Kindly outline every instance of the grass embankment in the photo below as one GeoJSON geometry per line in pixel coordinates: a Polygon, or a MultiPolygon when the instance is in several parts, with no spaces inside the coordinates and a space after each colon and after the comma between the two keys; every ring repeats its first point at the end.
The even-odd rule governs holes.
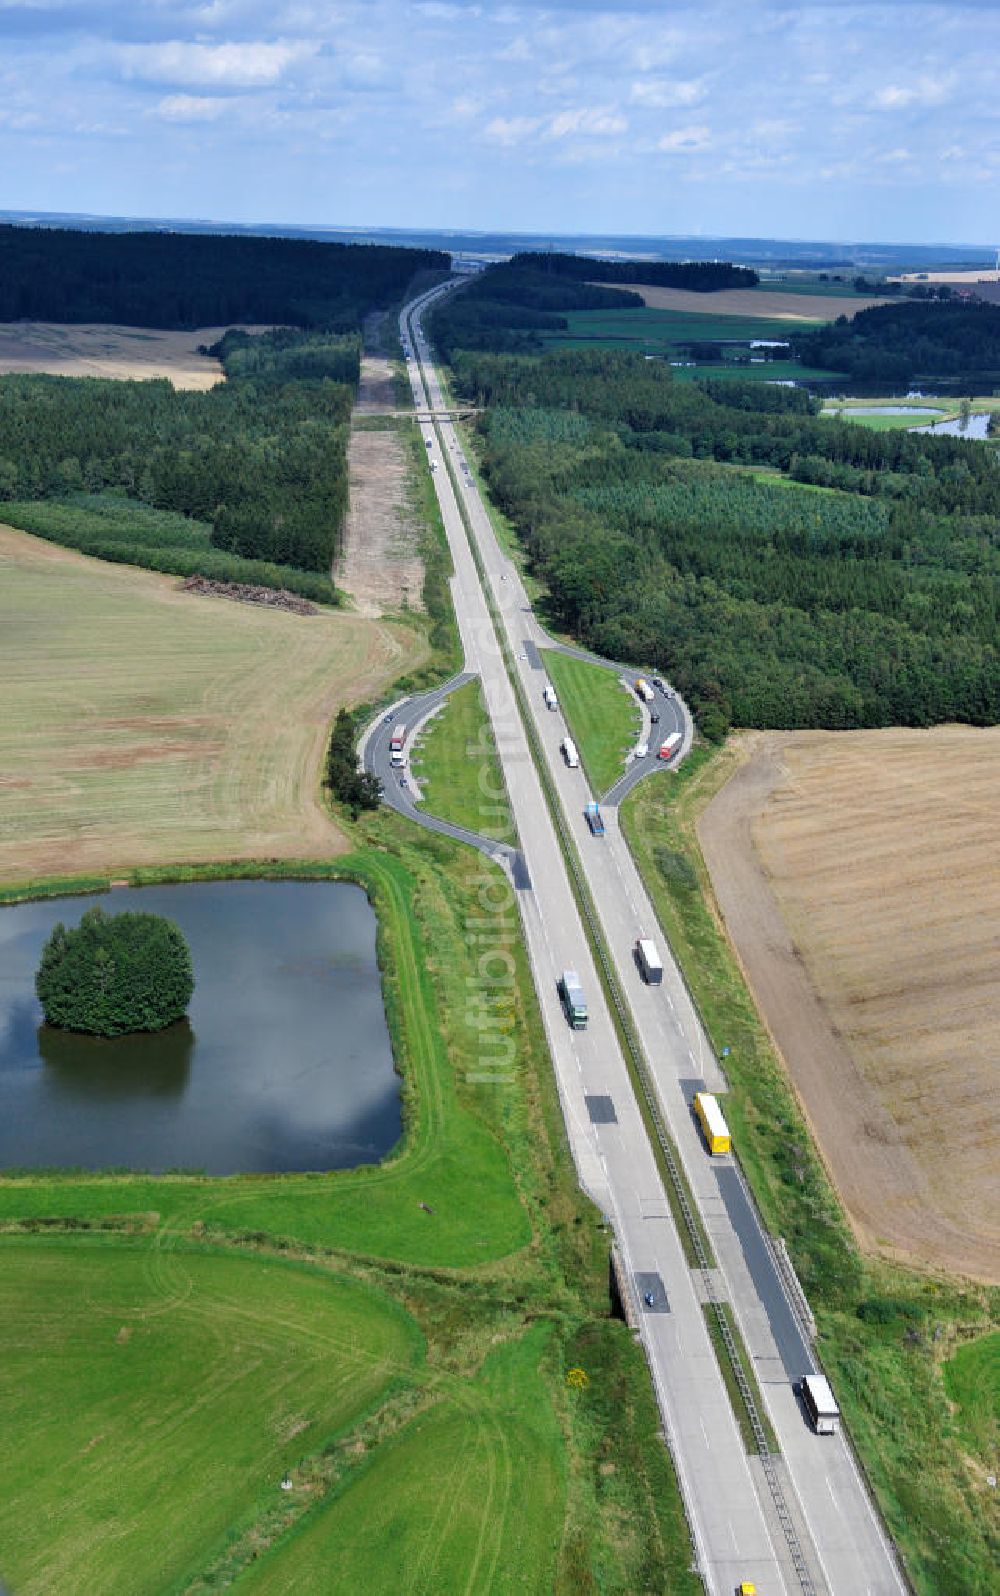
{"type": "Polygon", "coordinates": [[[701,1011],[716,1052],[728,1045],[726,1111],[740,1158],[771,1231],[785,1236],[817,1320],[821,1352],[855,1441],[915,1586],[923,1592],[985,1596],[991,1591],[1000,1550],[996,1529],[989,1515],[985,1468],[971,1472],[963,1457],[963,1431],[947,1399],[940,1361],[956,1335],[985,1330],[1000,1317],[1000,1292],[959,1288],[861,1256],[853,1243],[789,1084],[720,927],[695,831],[697,815],[732,770],[730,755],[696,750],[668,782],[643,784],[623,804],[622,823],[665,930],[701,1011]]]}
{"type": "Polygon", "coordinates": [[[329,577],[284,565],[236,556],[212,545],[210,525],[173,512],[158,510],[116,494],[77,494],[61,501],[0,501],[0,521],[92,557],[181,576],[196,574],[217,580],[287,589],[318,603],[338,603],[338,596],[329,577]]]}
{"type": "Polygon", "coordinates": [[[553,650],[546,650],[543,655],[544,665],[555,689],[570,732],[576,744],[589,782],[596,796],[601,797],[625,771],[625,754],[635,745],[641,726],[641,712],[612,669],[553,650]]]}
{"type": "Polygon", "coordinates": [[[445,705],[419,736],[411,763],[419,779],[424,796],[424,806],[429,813],[486,836],[509,843],[516,841],[503,775],[478,681],[471,681],[449,696],[445,705]]]}
{"type": "MultiPolygon", "coordinates": [[[[273,866],[274,874],[347,875],[365,883],[378,911],[387,1012],[404,1083],[407,1134],[397,1156],[382,1166],[327,1175],[229,1178],[40,1176],[0,1181],[0,1223],[17,1230],[131,1223],[153,1225],[150,1238],[101,1236],[109,1256],[141,1247],[150,1280],[163,1282],[163,1314],[184,1299],[203,1328],[213,1323],[197,1292],[170,1285],[175,1253],[194,1247],[240,1247],[245,1300],[257,1305],[254,1271],[269,1253],[356,1275],[406,1308],[427,1340],[426,1374],[402,1371],[382,1404],[339,1430],[335,1414],[282,1454],[262,1449],[224,1505],[225,1530],[189,1545],[180,1515],[173,1520],[179,1566],[202,1569],[186,1588],[204,1592],[260,1563],[261,1578],[284,1579],[284,1532],[300,1526],[287,1544],[289,1578],[308,1590],[311,1568],[331,1533],[363,1583],[369,1571],[395,1566],[397,1540],[428,1561],[429,1579],[476,1566],[480,1590],[589,1591],[608,1591],[690,1591],[686,1528],[667,1456],[648,1412],[652,1402],[642,1352],[607,1317],[607,1241],[577,1187],[523,946],[510,938],[514,907],[497,916],[497,943],[513,960],[513,983],[492,986],[479,961],[488,948],[500,873],[476,855],[382,813],[357,824],[358,852],[335,864],[273,866]],[[293,1465],[294,1492],[278,1493],[270,1458],[293,1465]],[[585,1394],[566,1384],[567,1370],[579,1364],[590,1378],[585,1394]],[[608,1438],[601,1415],[610,1390],[618,1436],[608,1438]],[[613,1479],[603,1471],[608,1447],[621,1460],[613,1479]],[[486,923],[475,945],[467,935],[470,916],[486,923]],[[398,1515],[372,1510],[399,1493],[398,1515]],[[534,1478],[546,1481],[536,1507],[528,1499],[534,1478]]],[[[180,1414],[170,1449],[151,1426],[148,1449],[141,1429],[122,1453],[122,1468],[135,1464],[155,1497],[157,1471],[199,1458],[195,1433],[180,1414]]],[[[32,1467],[54,1493],[74,1458],[51,1423],[32,1467]]],[[[48,1520],[24,1518],[24,1557],[64,1552],[48,1520]]],[[[118,1588],[113,1579],[91,1577],[90,1548],[72,1538],[75,1589],[118,1588]]],[[[0,1269],[0,1347],[26,1339],[20,1311],[7,1311],[0,1269]]],[[[41,1412],[54,1405],[46,1363],[24,1377],[41,1412]]],[[[109,1535],[104,1556],[127,1584],[131,1566],[109,1535]]],[[[120,1359],[117,1374],[124,1411],[140,1400],[120,1359]]],[[[288,1387],[283,1398],[295,1424],[311,1410],[288,1387]]],[[[26,1255],[41,1256],[52,1237],[16,1237],[26,1255]]],[[[112,1470],[106,1477],[106,1501],[126,1490],[112,1470]]],[[[73,1334],[77,1302],[63,1299],[67,1335],[73,1334]]],[[[110,1346],[122,1320],[117,1311],[104,1317],[110,1346]]],[[[7,1428],[11,1456],[20,1452],[19,1427],[7,1428]]],[[[90,1245],[85,1234],[59,1241],[67,1249],[90,1245]]],[[[234,1328],[229,1354],[251,1342],[234,1328]]],[[[113,1292],[102,1287],[92,1295],[98,1311],[113,1292]]]]}

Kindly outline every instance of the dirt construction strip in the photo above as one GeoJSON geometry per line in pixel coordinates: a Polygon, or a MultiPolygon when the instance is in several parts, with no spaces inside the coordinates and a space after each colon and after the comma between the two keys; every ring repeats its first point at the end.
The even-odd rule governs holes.
{"type": "Polygon", "coordinates": [[[789,1073],[834,1182],[862,1245],[903,1261],[993,1282],[1000,1281],[1000,1097],[995,1037],[1000,1029],[1000,882],[995,860],[1000,733],[956,727],[927,732],[744,733],[740,768],[703,811],[697,831],[729,936],[789,1073]]]}

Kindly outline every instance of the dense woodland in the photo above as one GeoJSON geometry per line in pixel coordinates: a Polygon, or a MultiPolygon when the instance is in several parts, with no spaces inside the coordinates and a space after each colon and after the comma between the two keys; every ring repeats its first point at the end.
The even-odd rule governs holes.
{"type": "Polygon", "coordinates": [[[354,332],[367,309],[397,301],[416,272],[425,269],[447,271],[451,260],[440,251],[325,243],[294,239],[153,232],[108,233],[0,225],[0,321],[27,319],[67,322],[107,322],[154,328],[191,328],[239,323],[285,323],[340,332],[354,332]]]}
{"type": "Polygon", "coordinates": [[[708,293],[725,289],[754,287],[760,281],[758,273],[750,268],[723,261],[686,262],[601,260],[586,256],[551,252],[546,254],[524,253],[513,256],[510,265],[514,268],[588,282],[661,285],[708,293]]]}
{"type": "Polygon", "coordinates": [[[806,364],[849,374],[857,382],[898,386],[919,379],[926,381],[947,379],[951,384],[965,386],[970,394],[988,392],[1000,384],[1000,305],[952,300],[945,302],[909,301],[867,309],[850,320],[845,317],[795,339],[799,355],[806,364]]]}
{"type": "Polygon", "coordinates": [[[665,364],[611,351],[560,351],[540,358],[467,352],[452,357],[459,390],[486,408],[481,427],[485,471],[491,490],[524,539],[534,570],[547,586],[553,621],[599,652],[663,669],[689,699],[705,732],[719,736],[729,724],[800,727],[929,724],[952,718],[983,725],[1000,719],[1000,520],[1000,469],[991,446],[921,434],[883,433],[819,418],[805,390],[735,380],[681,384],[665,364]]]}
{"type": "MultiPolygon", "coordinates": [[[[6,248],[24,273],[34,248],[45,267],[41,277],[75,294],[78,272],[90,271],[107,300],[98,313],[82,288],[69,320],[97,314],[120,321],[141,320],[148,303],[151,321],[160,326],[247,317],[271,321],[292,317],[324,322],[315,328],[280,327],[260,335],[230,329],[212,350],[221,360],[228,380],[205,392],[179,392],[166,380],[136,382],[33,376],[0,377],[0,502],[0,518],[94,554],[169,571],[289,588],[314,598],[334,598],[329,576],[347,503],[347,436],[360,359],[359,316],[400,297],[416,271],[444,260],[431,252],[205,236],[63,233],[0,229],[0,262],[6,248]],[[182,302],[178,297],[199,259],[207,266],[200,298],[182,302]],[[180,275],[153,317],[153,298],[176,269],[180,275]]],[[[27,279],[0,274],[0,299],[27,279]]],[[[35,314],[59,315],[53,300],[35,314]]]]}

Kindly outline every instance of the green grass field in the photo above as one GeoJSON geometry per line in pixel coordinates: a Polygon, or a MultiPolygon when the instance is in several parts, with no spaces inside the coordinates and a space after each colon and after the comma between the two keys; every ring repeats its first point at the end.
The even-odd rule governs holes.
{"type": "Polygon", "coordinates": [[[842,373],[806,366],[798,362],[788,360],[743,365],[732,362],[720,365],[706,363],[695,366],[677,366],[672,368],[675,379],[682,381],[715,379],[770,382],[833,382],[843,377],[842,373]]]}
{"type": "Polygon", "coordinates": [[[623,687],[614,672],[602,666],[553,650],[544,652],[545,667],[556,690],[567,725],[576,744],[592,790],[600,798],[624,772],[626,751],[635,744],[641,724],[641,714],[637,703],[623,687]]]}
{"type": "Polygon", "coordinates": [[[708,309],[703,313],[643,308],[566,312],[567,332],[544,335],[548,346],[627,345],[660,354],[678,344],[694,341],[745,341],[753,339],[787,340],[793,328],[807,328],[821,323],[804,320],[791,323],[786,319],[764,316],[723,315],[708,309]]]}
{"type": "Polygon", "coordinates": [[[422,1360],[422,1338],[414,1321],[386,1296],[358,1282],[274,1260],[79,1238],[0,1237],[0,1404],[4,1413],[4,1444],[0,1452],[0,1541],[4,1577],[21,1596],[58,1591],[66,1596],[164,1591],[187,1582],[256,1499],[277,1494],[284,1469],[354,1423],[383,1396],[392,1381],[411,1379],[422,1360]]]}
{"type": "Polygon", "coordinates": [[[695,829],[698,814],[734,767],[726,751],[695,750],[667,783],[645,783],[629,795],[621,810],[622,825],[666,936],[692,990],[716,1052],[728,1046],[726,1111],[738,1156],[771,1232],[785,1236],[819,1324],[819,1349],[855,1442],[916,1589],[926,1595],[993,1596],[1000,1540],[982,1499],[983,1483],[970,1479],[961,1451],[982,1445],[982,1431],[967,1430],[977,1397],[989,1405],[997,1336],[971,1342],[942,1372],[935,1350],[935,1327],[979,1335],[1000,1322],[1000,1291],[948,1286],[939,1280],[859,1256],[777,1057],[713,910],[711,890],[695,829]],[[950,1378],[960,1410],[955,1424],[945,1390],[950,1378]]]}
{"type": "Polygon", "coordinates": [[[511,843],[516,839],[500,763],[497,756],[478,681],[469,682],[449,696],[445,707],[420,734],[418,748],[410,760],[424,793],[424,806],[429,813],[490,837],[511,843]]]}
{"type": "Polygon", "coordinates": [[[549,1385],[538,1368],[552,1336],[541,1326],[489,1355],[476,1378],[423,1413],[375,1455],[374,1464],[304,1521],[300,1530],[254,1567],[235,1589],[269,1596],[322,1591],[403,1591],[418,1596],[458,1593],[536,1592],[541,1596],[553,1591],[565,1512],[566,1485],[559,1425],[549,1385]]]}

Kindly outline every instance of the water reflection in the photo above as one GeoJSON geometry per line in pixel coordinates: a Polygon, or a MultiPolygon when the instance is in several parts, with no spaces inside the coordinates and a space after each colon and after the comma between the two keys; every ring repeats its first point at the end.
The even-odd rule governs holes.
{"type": "Polygon", "coordinates": [[[238,881],[160,887],[0,907],[0,1167],[125,1167],[157,1171],[182,1167],[217,1173],[340,1168],[383,1158],[401,1135],[400,1104],[375,955],[375,918],[362,890],[344,883],[238,881]],[[187,1022],[160,1033],[107,1041],[46,1028],[34,992],[34,976],[45,940],[58,919],[73,926],[95,901],[109,912],[141,908],[176,919],[191,947],[197,983],[187,1022]]]}
{"type": "Polygon", "coordinates": [[[37,1051],[47,1070],[43,1089],[50,1101],[49,1112],[55,1107],[54,1098],[113,1101],[124,1098],[147,1097],[177,1097],[183,1094],[188,1084],[195,1037],[189,1021],[185,1019],[161,1031],[140,1037],[129,1036],[107,1039],[75,1034],[44,1024],[37,1029],[37,1051]]]}

